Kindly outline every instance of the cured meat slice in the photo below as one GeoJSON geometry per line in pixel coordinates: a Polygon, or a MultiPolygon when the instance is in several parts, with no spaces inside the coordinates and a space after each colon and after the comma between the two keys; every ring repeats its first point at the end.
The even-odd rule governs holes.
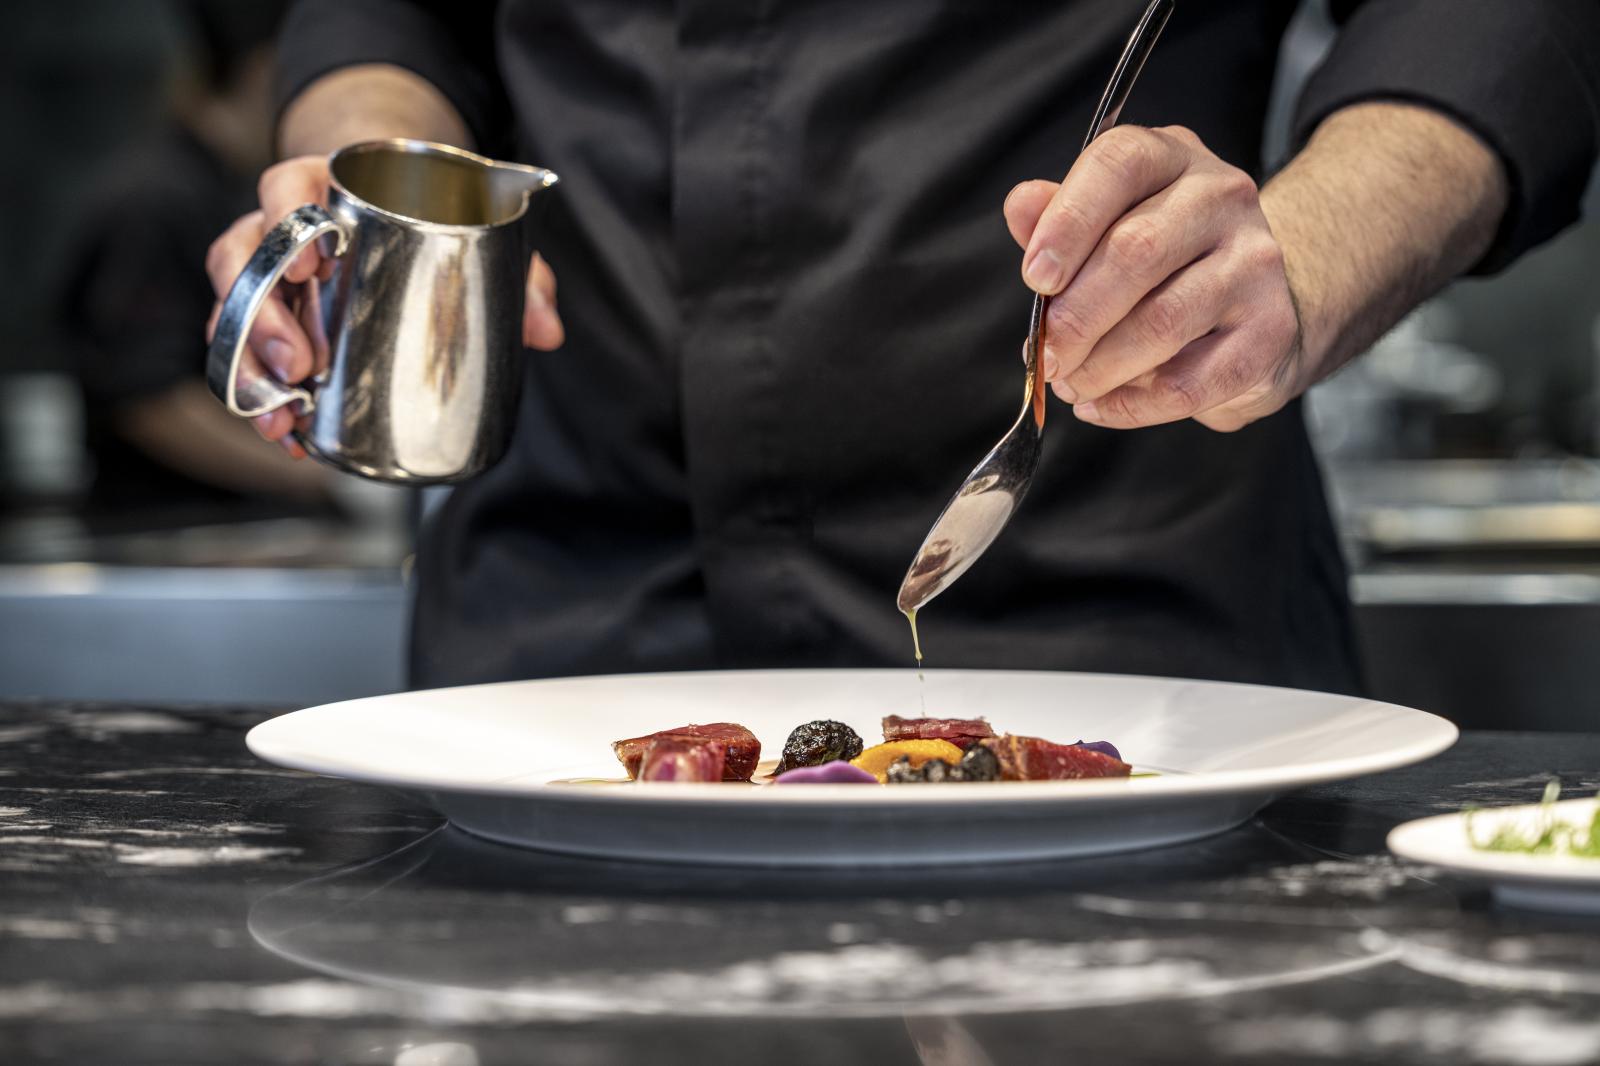
{"type": "Polygon", "coordinates": [[[730,723],[716,723],[707,725],[689,725],[661,731],[645,736],[613,742],[613,750],[631,778],[637,779],[641,761],[651,742],[663,736],[716,741],[725,745],[725,760],[722,779],[748,781],[754,773],[760,757],[760,742],[751,731],[741,725],[730,723]]]}
{"type": "Polygon", "coordinates": [[[881,720],[885,742],[915,739],[937,739],[946,740],[965,750],[982,739],[996,736],[988,721],[981,719],[916,718],[908,719],[892,714],[881,720]]]}
{"type": "Polygon", "coordinates": [[[1012,735],[983,739],[983,746],[994,752],[999,762],[1002,780],[1056,780],[1129,776],[1131,769],[1129,764],[1098,751],[1076,745],[1060,744],[1035,737],[1012,735]]]}
{"type": "Polygon", "coordinates": [[[719,782],[723,778],[727,748],[721,741],[665,735],[654,738],[644,750],[637,776],[638,781],[675,782],[719,782]]]}

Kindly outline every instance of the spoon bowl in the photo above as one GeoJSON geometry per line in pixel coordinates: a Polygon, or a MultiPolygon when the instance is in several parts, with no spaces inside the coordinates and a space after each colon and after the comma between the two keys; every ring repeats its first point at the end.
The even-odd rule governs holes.
{"type": "MultiPolygon", "coordinates": [[[[972,471],[937,518],[912,561],[897,595],[897,607],[915,622],[915,612],[964,574],[997,538],[1015,512],[1029,486],[1041,455],[1045,412],[1042,372],[1044,320],[1050,298],[1035,294],[1030,318],[1023,408],[1016,422],[972,471]]],[[[1116,123],[1139,72],[1171,14],[1174,0],[1152,0],[1130,37],[1096,109],[1083,147],[1116,123]]]]}

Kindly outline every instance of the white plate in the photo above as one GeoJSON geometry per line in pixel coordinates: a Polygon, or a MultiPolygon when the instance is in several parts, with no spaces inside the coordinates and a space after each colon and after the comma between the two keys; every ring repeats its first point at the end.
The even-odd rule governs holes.
{"type": "MultiPolygon", "coordinates": [[[[1430,817],[1398,825],[1386,838],[1390,850],[1404,858],[1487,881],[1497,899],[1514,906],[1574,913],[1600,913],[1600,860],[1563,855],[1535,855],[1481,850],[1471,846],[1465,813],[1430,817]]],[[[1472,818],[1472,832],[1484,840],[1504,825],[1532,828],[1541,816],[1538,803],[1480,810],[1472,818]]],[[[1553,805],[1555,815],[1565,821],[1587,824],[1594,816],[1597,799],[1564,800],[1553,805]]]]}
{"type": "Polygon", "coordinates": [[[1275,688],[1183,680],[1041,672],[929,671],[923,687],[910,670],[820,670],[685,673],[558,679],[403,693],[311,708],[271,720],[251,730],[247,743],[258,756],[282,765],[416,792],[462,829],[507,843],[570,853],[663,861],[806,866],[1018,860],[1120,851],[1192,839],[1233,827],[1284,791],[1406,765],[1445,750],[1459,734],[1448,721],[1423,712],[1351,697],[1275,688]],[[843,720],[875,743],[884,714],[919,715],[924,696],[928,715],[988,718],[998,731],[1042,736],[1059,741],[1111,740],[1134,765],[1161,771],[1161,777],[1109,780],[905,786],[670,784],[599,786],[552,784],[556,779],[618,776],[610,741],[689,723],[736,721],[755,731],[767,756],[777,756],[791,728],[818,717],[843,720]]]}

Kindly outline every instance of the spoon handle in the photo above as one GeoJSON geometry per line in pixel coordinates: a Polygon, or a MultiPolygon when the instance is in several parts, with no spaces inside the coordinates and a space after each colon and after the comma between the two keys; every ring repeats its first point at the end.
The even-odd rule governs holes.
{"type": "MultiPolygon", "coordinates": [[[[1084,149],[1097,137],[1116,124],[1121,112],[1146,61],[1174,9],[1174,0],[1152,0],[1131,35],[1096,108],[1083,144],[1084,149]]],[[[1042,372],[1043,325],[1048,302],[1048,297],[1036,294],[1031,313],[1028,340],[1028,378],[1024,402],[1031,404],[1036,425],[1042,430],[1045,414],[1042,372]]]]}
{"type": "Polygon", "coordinates": [[[1129,38],[1097,107],[1083,145],[1085,149],[1097,137],[1115,124],[1148,57],[1174,9],[1174,0],[1152,0],[1129,38]]]}

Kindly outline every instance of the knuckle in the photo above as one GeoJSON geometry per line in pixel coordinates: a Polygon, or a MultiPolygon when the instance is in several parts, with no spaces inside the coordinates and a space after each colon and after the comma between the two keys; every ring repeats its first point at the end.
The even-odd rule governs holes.
{"type": "Polygon", "coordinates": [[[1129,216],[1115,224],[1106,238],[1107,256],[1121,272],[1133,278],[1148,278],[1159,269],[1163,256],[1163,228],[1154,220],[1141,216],[1129,216]]]}
{"type": "Polygon", "coordinates": [[[1123,425],[1142,421],[1141,405],[1134,390],[1120,389],[1094,401],[1104,422],[1123,425]]]}
{"type": "Polygon", "coordinates": [[[1224,165],[1218,176],[1219,189],[1226,198],[1254,202],[1259,198],[1259,188],[1253,177],[1246,171],[1230,165],[1224,165]]]}
{"type": "Polygon", "coordinates": [[[1189,325],[1194,313],[1190,297],[1177,287],[1170,287],[1163,291],[1152,295],[1146,302],[1141,314],[1141,329],[1145,339],[1157,345],[1176,348],[1188,340],[1189,325]]]}
{"type": "Polygon", "coordinates": [[[1286,267],[1283,250],[1276,240],[1268,236],[1254,243],[1246,252],[1248,266],[1255,271],[1279,277],[1285,275],[1286,267]]]}
{"type": "Polygon", "coordinates": [[[1115,126],[1091,142],[1089,153],[1095,162],[1121,180],[1132,181],[1150,170],[1154,162],[1157,149],[1156,136],[1151,130],[1133,126],[1115,126]]]}
{"type": "Polygon", "coordinates": [[[224,243],[227,239],[225,234],[212,241],[207,250],[205,258],[205,269],[215,288],[223,282],[224,263],[226,252],[224,243]]]}
{"type": "Polygon", "coordinates": [[[1185,415],[1199,410],[1207,392],[1207,385],[1195,371],[1187,369],[1174,370],[1160,376],[1155,387],[1159,406],[1166,412],[1177,415],[1185,415]]]}
{"type": "Polygon", "coordinates": [[[1098,339],[1098,331],[1092,322],[1072,306],[1068,300],[1052,300],[1047,313],[1047,335],[1053,346],[1080,347],[1088,346],[1098,339]]]}
{"type": "Polygon", "coordinates": [[[1261,372],[1246,359],[1239,358],[1223,361],[1214,368],[1213,377],[1215,390],[1222,398],[1233,399],[1243,395],[1258,383],[1261,376],[1261,372]]]}
{"type": "Polygon", "coordinates": [[[1206,412],[1196,416],[1196,420],[1208,428],[1218,433],[1229,434],[1235,433],[1244,428],[1251,420],[1230,409],[1222,408],[1210,412],[1206,412]]]}
{"type": "Polygon", "coordinates": [[[287,162],[280,162],[272,165],[263,170],[257,181],[257,194],[258,202],[264,203],[270,199],[276,186],[283,178],[286,172],[287,162]]]}
{"type": "Polygon", "coordinates": [[[1090,217],[1081,206],[1074,201],[1057,196],[1051,208],[1048,221],[1052,238],[1060,237],[1069,242],[1083,240],[1091,231],[1093,223],[1090,217]]]}
{"type": "Polygon", "coordinates": [[[1102,359],[1091,356],[1063,379],[1067,386],[1079,397],[1087,399],[1096,399],[1109,393],[1118,383],[1111,379],[1111,372],[1102,359]]]}
{"type": "Polygon", "coordinates": [[[1286,299],[1281,305],[1266,313],[1264,326],[1275,349],[1281,351],[1291,348],[1299,338],[1300,330],[1299,318],[1286,299]]]}
{"type": "Polygon", "coordinates": [[[1170,125],[1158,128],[1156,131],[1190,148],[1203,145],[1203,141],[1195,131],[1188,127],[1180,125],[1170,125]]]}

